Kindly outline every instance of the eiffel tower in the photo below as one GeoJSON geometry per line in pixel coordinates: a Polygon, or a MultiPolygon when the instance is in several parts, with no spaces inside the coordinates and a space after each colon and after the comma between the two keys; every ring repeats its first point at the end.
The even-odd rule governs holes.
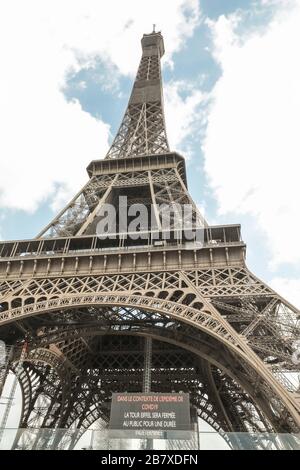
{"type": "MultiPolygon", "coordinates": [[[[62,211],[34,239],[0,242],[0,337],[11,349],[7,370],[16,371],[22,394],[22,411],[14,448],[73,448],[86,430],[96,422],[108,423],[112,392],[189,392],[194,412],[236,448],[237,442],[230,437],[233,432],[260,433],[298,433],[300,426],[300,394],[290,377],[298,373],[300,366],[293,358],[293,344],[300,336],[299,311],[249,271],[245,259],[246,247],[241,237],[240,225],[209,226],[199,212],[188,191],[184,157],[169,149],[165,125],[161,70],[164,42],[161,33],[154,31],[142,37],[142,56],[127,109],[117,134],[105,158],[93,161],[87,166],[89,181],[62,211]],[[99,234],[99,224],[103,219],[102,208],[108,204],[116,209],[116,221],[121,209],[117,203],[125,199],[129,210],[139,205],[151,208],[153,220],[131,233],[128,227],[116,222],[115,233],[99,234]],[[189,239],[178,225],[178,218],[170,217],[170,233],[165,237],[163,205],[190,206],[192,215],[192,227],[201,228],[202,242],[189,239]]],[[[264,442],[258,439],[254,447],[263,448],[264,442]]]]}

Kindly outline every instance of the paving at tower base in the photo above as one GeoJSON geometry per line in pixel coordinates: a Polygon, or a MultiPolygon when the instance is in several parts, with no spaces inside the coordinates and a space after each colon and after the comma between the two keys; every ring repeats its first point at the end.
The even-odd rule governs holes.
{"type": "Polygon", "coordinates": [[[300,371],[299,348],[299,311],[251,272],[246,265],[246,245],[242,238],[240,225],[229,221],[227,225],[210,226],[190,196],[184,156],[169,147],[164,114],[161,59],[165,51],[162,33],[154,31],[142,37],[142,56],[124,117],[107,155],[90,163],[87,168],[87,183],[59,213],[34,239],[0,241],[0,389],[4,403],[0,426],[0,448],[19,449],[142,449],[191,450],[205,448],[248,449],[300,449],[300,393],[294,379],[300,371]],[[15,403],[20,405],[20,418],[15,430],[6,425],[15,403]]]}

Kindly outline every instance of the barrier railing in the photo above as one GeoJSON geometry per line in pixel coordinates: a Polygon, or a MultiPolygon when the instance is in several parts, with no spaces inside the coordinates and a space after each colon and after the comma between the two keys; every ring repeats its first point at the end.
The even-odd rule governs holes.
{"type": "Polygon", "coordinates": [[[2,431],[2,438],[0,444],[0,450],[66,450],[70,449],[81,450],[136,450],[143,449],[166,450],[255,450],[263,449],[270,450],[300,450],[300,434],[292,434],[284,433],[280,434],[266,433],[226,433],[223,436],[216,432],[207,431],[199,432],[194,431],[190,433],[190,439],[129,439],[125,437],[116,439],[109,436],[109,431],[105,429],[90,429],[83,432],[77,429],[51,429],[47,428],[39,429],[29,428],[23,429],[7,428],[2,431]]]}

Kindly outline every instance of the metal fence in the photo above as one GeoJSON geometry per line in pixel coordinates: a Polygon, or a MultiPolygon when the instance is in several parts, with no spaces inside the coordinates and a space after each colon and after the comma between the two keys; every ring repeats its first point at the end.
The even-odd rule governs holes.
{"type": "Polygon", "coordinates": [[[300,434],[280,434],[262,433],[258,434],[244,433],[227,433],[222,436],[216,432],[191,432],[190,440],[178,439],[129,439],[124,436],[124,438],[110,438],[108,430],[102,429],[89,429],[82,434],[82,431],[77,429],[37,429],[29,428],[25,429],[7,428],[2,430],[2,438],[0,444],[0,450],[9,449],[16,450],[20,449],[33,450],[64,450],[68,449],[83,450],[138,450],[142,449],[167,450],[254,450],[262,449],[273,450],[300,450],[300,434]]]}

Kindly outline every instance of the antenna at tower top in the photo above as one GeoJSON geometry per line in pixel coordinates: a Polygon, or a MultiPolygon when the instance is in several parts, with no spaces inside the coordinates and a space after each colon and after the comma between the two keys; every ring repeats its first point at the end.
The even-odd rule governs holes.
{"type": "Polygon", "coordinates": [[[156,24],[153,24],[153,33],[156,33],[156,24]]]}

